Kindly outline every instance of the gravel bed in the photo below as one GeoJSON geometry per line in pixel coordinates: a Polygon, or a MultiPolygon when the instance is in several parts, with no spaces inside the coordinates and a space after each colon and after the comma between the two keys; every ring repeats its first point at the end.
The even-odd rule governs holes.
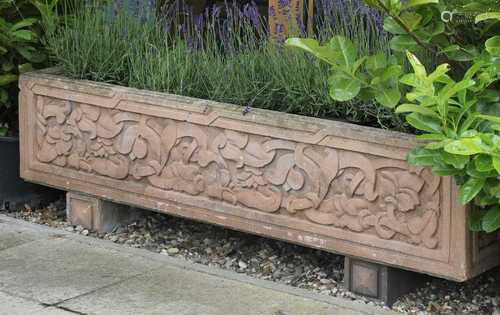
{"type": "MultiPolygon", "coordinates": [[[[226,229],[220,227],[147,211],[141,219],[127,226],[121,227],[111,233],[97,233],[89,231],[80,226],[73,226],[65,221],[65,201],[62,199],[42,209],[32,209],[27,206],[21,210],[7,214],[33,223],[42,224],[80,234],[100,238],[133,247],[146,249],[162,254],[184,258],[188,261],[244,273],[253,277],[277,282],[314,291],[322,294],[340,297],[386,308],[382,303],[357,296],[346,290],[343,285],[343,256],[226,229]]],[[[431,277],[426,286],[400,298],[392,307],[393,310],[409,314],[471,314],[500,315],[500,272],[497,268],[465,283],[459,283],[431,277]]]]}

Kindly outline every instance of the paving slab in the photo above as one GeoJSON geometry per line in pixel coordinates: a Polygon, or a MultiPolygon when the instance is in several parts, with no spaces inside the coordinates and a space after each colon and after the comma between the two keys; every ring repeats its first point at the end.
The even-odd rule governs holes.
{"type": "Polygon", "coordinates": [[[161,264],[139,257],[131,257],[126,254],[94,247],[62,238],[52,238],[33,242],[6,249],[0,252],[0,290],[48,304],[54,304],[95,290],[123,280],[158,266],[161,264]]]}
{"type": "Polygon", "coordinates": [[[8,293],[0,297],[0,314],[28,314],[33,309],[36,314],[52,314],[56,315],[69,313],[91,314],[227,315],[330,315],[397,314],[391,311],[338,298],[320,295],[305,290],[254,278],[233,272],[191,263],[184,260],[81,235],[32,224],[0,215],[0,231],[17,232],[24,231],[29,237],[17,245],[10,241],[11,246],[0,251],[0,292],[8,293]]]}
{"type": "Polygon", "coordinates": [[[26,299],[19,297],[13,296],[0,291],[0,315],[64,315],[75,314],[55,307],[48,307],[36,302],[26,299]]]}
{"type": "Polygon", "coordinates": [[[87,314],[165,314],[169,315],[192,314],[204,314],[209,315],[228,314],[251,315],[255,314],[270,315],[280,314],[295,315],[324,315],[339,314],[352,315],[361,313],[333,305],[281,292],[210,275],[197,276],[190,270],[185,270],[174,267],[165,266],[159,269],[84,296],[67,301],[61,306],[87,314]]]}
{"type": "Polygon", "coordinates": [[[45,233],[41,234],[31,229],[21,226],[11,225],[6,222],[2,222],[0,219],[0,251],[8,248],[13,247],[36,240],[40,238],[46,238],[49,236],[45,233]]]}

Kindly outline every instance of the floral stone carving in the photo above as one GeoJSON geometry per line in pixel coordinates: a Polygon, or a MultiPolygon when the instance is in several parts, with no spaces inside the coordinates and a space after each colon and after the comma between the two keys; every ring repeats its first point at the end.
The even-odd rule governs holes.
{"type": "MultiPolygon", "coordinates": [[[[405,160],[406,153],[417,144],[411,135],[345,123],[255,109],[244,115],[238,106],[87,81],[71,80],[47,70],[22,75],[20,79],[20,174],[26,180],[68,190],[69,200],[78,195],[93,201],[111,201],[216,224],[260,235],[281,239],[315,248],[337,252],[350,257],[426,273],[459,281],[469,279],[497,265],[500,245],[497,235],[485,235],[470,232],[467,226],[469,210],[458,202],[458,188],[449,177],[434,177],[428,169],[409,166],[405,160]]],[[[89,216],[104,214],[96,210],[89,216]]]]}
{"type": "Polygon", "coordinates": [[[434,177],[428,169],[411,167],[402,161],[325,146],[308,144],[180,121],[96,106],[48,97],[41,97],[36,106],[36,159],[40,162],[121,180],[139,182],[162,190],[178,192],[199,198],[208,198],[280,216],[290,216],[320,225],[373,235],[380,239],[392,239],[431,249],[439,247],[440,239],[438,231],[440,219],[440,177],[434,177]]]}

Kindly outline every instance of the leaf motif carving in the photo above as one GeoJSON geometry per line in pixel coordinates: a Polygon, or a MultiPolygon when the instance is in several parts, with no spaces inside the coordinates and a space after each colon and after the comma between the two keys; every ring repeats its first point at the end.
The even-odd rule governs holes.
{"type": "Polygon", "coordinates": [[[293,154],[285,154],[277,159],[276,167],[266,172],[266,179],[271,183],[277,186],[283,185],[285,182],[290,169],[292,168],[295,163],[293,154]]]}
{"type": "Polygon", "coordinates": [[[91,166],[92,170],[98,173],[98,174],[118,179],[123,179],[127,177],[129,173],[129,160],[124,157],[116,156],[117,157],[112,157],[108,159],[106,158],[96,158],[89,161],[89,165],[91,166]]]}
{"type": "Polygon", "coordinates": [[[244,164],[252,167],[259,168],[263,167],[272,162],[273,158],[274,160],[275,153],[274,151],[268,152],[264,151],[261,144],[256,142],[250,142],[245,148],[243,152],[244,164]]]}
{"type": "Polygon", "coordinates": [[[161,151],[162,149],[161,156],[161,166],[164,166],[167,162],[169,158],[171,149],[173,148],[177,140],[177,124],[173,121],[169,120],[168,122],[167,120],[167,125],[162,132],[161,137],[161,151]]]}
{"type": "Polygon", "coordinates": [[[69,168],[75,172],[89,173],[134,183],[137,187],[152,188],[189,195],[192,200],[202,203],[208,198],[229,204],[242,210],[252,209],[288,219],[288,217],[355,233],[369,234],[380,239],[402,242],[431,249],[439,249],[440,233],[441,180],[433,175],[428,169],[409,167],[404,161],[313,144],[296,142],[242,131],[229,130],[187,122],[83,104],[62,101],[44,97],[36,103],[36,159],[41,163],[51,163],[54,167],[69,168]]]}
{"type": "Polygon", "coordinates": [[[136,139],[138,135],[138,127],[136,126],[132,126],[127,128],[126,128],[122,135],[118,138],[118,140],[115,145],[116,150],[120,153],[124,155],[127,155],[132,152],[132,149],[134,145],[136,139]]]}
{"type": "Polygon", "coordinates": [[[45,163],[49,163],[55,160],[58,156],[57,152],[54,147],[50,145],[47,141],[44,141],[40,147],[38,152],[37,153],[37,159],[41,162],[45,163]]]}
{"type": "Polygon", "coordinates": [[[282,198],[281,192],[275,190],[267,187],[263,187],[256,190],[244,189],[239,189],[235,190],[236,200],[241,203],[249,207],[259,209],[265,212],[274,212],[278,210],[280,206],[282,198]]]}
{"type": "Polygon", "coordinates": [[[249,140],[249,136],[245,134],[240,133],[230,130],[225,130],[224,132],[227,138],[227,141],[232,144],[241,149],[245,148],[247,145],[249,140]]]}
{"type": "Polygon", "coordinates": [[[90,139],[95,139],[97,136],[97,129],[95,123],[85,118],[82,118],[78,123],[78,127],[80,131],[88,133],[90,139]]]}
{"type": "Polygon", "coordinates": [[[146,142],[142,137],[138,136],[135,140],[132,151],[136,158],[141,159],[142,159],[147,156],[146,155],[148,151],[148,147],[146,142]]]}
{"type": "Polygon", "coordinates": [[[100,114],[100,110],[98,108],[91,106],[83,104],[80,107],[81,112],[90,120],[94,122],[96,122],[99,118],[100,114]]]}
{"type": "Polygon", "coordinates": [[[106,114],[105,115],[101,114],[96,124],[96,132],[97,136],[104,138],[110,139],[113,138],[118,135],[121,131],[123,127],[123,123],[115,123],[115,122],[110,115],[106,114]]]}
{"type": "Polygon", "coordinates": [[[300,190],[303,186],[305,181],[303,176],[299,171],[292,167],[289,172],[288,175],[287,182],[293,190],[300,190]]]}

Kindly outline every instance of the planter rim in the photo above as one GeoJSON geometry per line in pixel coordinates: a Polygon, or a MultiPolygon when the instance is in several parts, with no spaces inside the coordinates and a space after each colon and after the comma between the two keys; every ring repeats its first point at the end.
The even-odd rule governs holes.
{"type": "Polygon", "coordinates": [[[110,97],[121,91],[143,96],[146,99],[153,99],[157,101],[142,102],[152,106],[163,107],[160,100],[167,101],[175,101],[189,108],[192,112],[209,114],[215,111],[231,112],[232,116],[239,115],[238,120],[252,122],[258,121],[260,124],[283,128],[301,130],[314,133],[327,129],[329,135],[379,144],[386,145],[388,140],[392,140],[390,145],[410,149],[423,142],[416,139],[416,135],[403,132],[356,124],[351,122],[295,114],[260,108],[252,108],[251,112],[244,114],[243,110],[244,106],[181,95],[136,88],[96,81],[70,78],[62,74],[62,70],[58,67],[53,67],[21,74],[19,81],[20,87],[31,78],[56,81],[60,83],[65,90],[82,90],[82,86],[88,87],[93,95],[110,97]],[[299,121],[302,125],[296,125],[299,121]]]}

